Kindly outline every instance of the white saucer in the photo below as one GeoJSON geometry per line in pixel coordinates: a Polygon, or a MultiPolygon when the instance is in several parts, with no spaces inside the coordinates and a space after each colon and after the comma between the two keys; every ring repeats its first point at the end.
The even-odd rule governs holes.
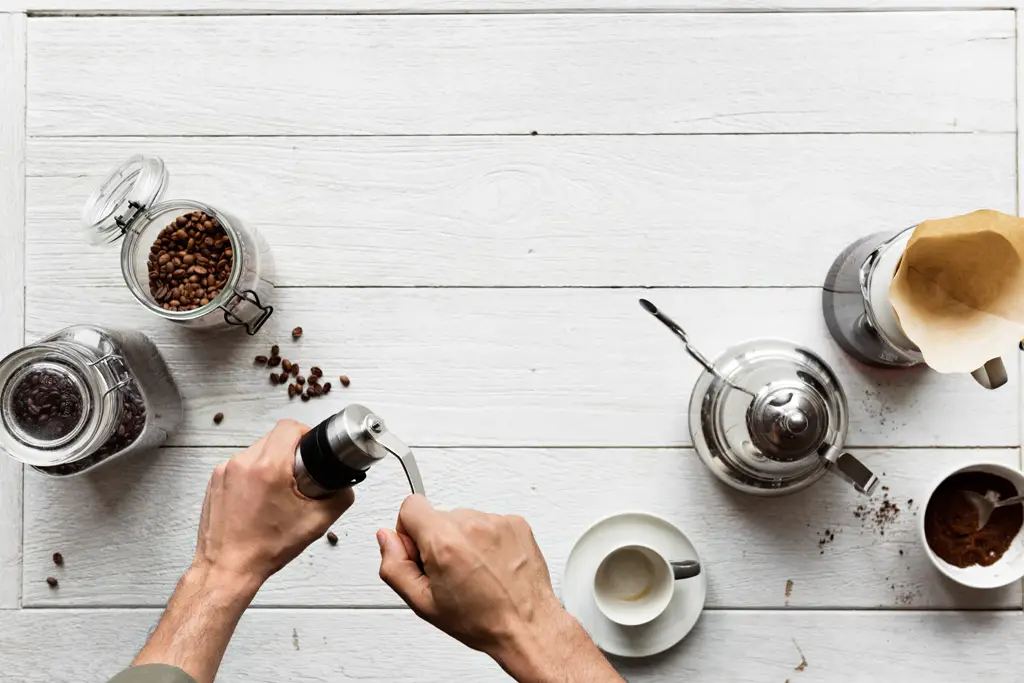
{"type": "Polygon", "coordinates": [[[694,578],[677,581],[673,597],[665,611],[653,621],[639,626],[622,626],[611,621],[598,609],[593,596],[593,580],[602,559],[613,549],[627,543],[646,545],[664,554],[670,561],[699,560],[696,550],[685,534],[670,522],[654,515],[640,512],[624,512],[596,521],[576,542],[567,561],[562,584],[563,602],[566,608],[582,625],[601,649],[611,655],[627,657],[645,657],[664,651],[678,643],[694,626],[703,610],[707,584],[707,568],[703,565],[701,574],[694,578]]]}

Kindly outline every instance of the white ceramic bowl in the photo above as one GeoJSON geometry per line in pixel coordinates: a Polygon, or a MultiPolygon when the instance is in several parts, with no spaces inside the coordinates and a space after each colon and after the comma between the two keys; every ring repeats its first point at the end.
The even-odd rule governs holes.
{"type": "Polygon", "coordinates": [[[927,556],[938,570],[954,581],[968,587],[983,589],[1002,587],[1024,577],[1024,533],[1018,532],[1010,547],[1000,559],[988,567],[977,565],[963,568],[947,563],[934,553],[928,543],[925,533],[925,520],[931,499],[939,485],[951,476],[964,472],[985,472],[997,475],[1013,483],[1017,489],[1018,494],[1024,494],[1024,472],[998,463],[983,462],[959,466],[938,478],[930,488],[926,505],[918,516],[919,534],[927,556]]]}

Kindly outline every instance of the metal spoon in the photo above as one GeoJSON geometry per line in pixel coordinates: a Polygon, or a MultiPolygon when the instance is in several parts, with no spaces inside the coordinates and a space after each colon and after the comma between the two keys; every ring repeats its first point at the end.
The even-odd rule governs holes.
{"type": "Polygon", "coordinates": [[[686,333],[673,319],[661,312],[652,302],[642,298],[638,300],[643,308],[654,316],[674,333],[683,343],[688,354],[702,366],[705,370],[721,380],[731,387],[756,398],[756,393],[737,385],[724,376],[704,355],[690,344],[686,333]]]}
{"type": "Polygon", "coordinates": [[[972,504],[978,513],[977,530],[981,530],[986,525],[995,509],[997,508],[1024,502],[1024,495],[1016,496],[1000,500],[997,492],[990,490],[983,496],[973,491],[964,490],[962,493],[972,504]]]}

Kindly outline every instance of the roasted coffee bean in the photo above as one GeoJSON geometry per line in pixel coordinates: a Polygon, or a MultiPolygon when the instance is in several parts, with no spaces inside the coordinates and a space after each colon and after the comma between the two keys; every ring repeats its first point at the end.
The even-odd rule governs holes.
{"type": "Polygon", "coordinates": [[[210,304],[220,293],[228,279],[234,266],[230,241],[224,229],[211,217],[200,211],[178,217],[160,232],[150,250],[149,273],[150,294],[163,309],[171,311],[190,311],[210,304]],[[212,223],[212,231],[200,232],[200,226],[204,221],[212,223]],[[201,287],[182,287],[183,283],[201,287]]]}
{"type": "Polygon", "coordinates": [[[303,332],[302,327],[296,326],[292,331],[292,336],[293,340],[296,340],[302,336],[303,332]]]}
{"type": "Polygon", "coordinates": [[[329,531],[326,535],[326,538],[330,545],[334,546],[337,545],[338,541],[339,540],[337,536],[333,531],[329,531]]]}
{"type": "Polygon", "coordinates": [[[290,372],[292,365],[291,361],[287,359],[282,359],[281,365],[282,369],[286,372],[290,372]]]}
{"type": "Polygon", "coordinates": [[[339,380],[342,386],[346,388],[350,386],[350,381],[349,377],[345,375],[340,375],[339,380]]]}
{"type": "Polygon", "coordinates": [[[322,395],[324,391],[322,386],[318,385],[313,385],[311,388],[315,397],[318,397],[322,395]]]}
{"type": "Polygon", "coordinates": [[[69,435],[77,428],[83,417],[83,397],[70,374],[46,368],[30,370],[11,391],[11,407],[14,425],[32,438],[47,442],[56,441],[69,435]]]}
{"type": "Polygon", "coordinates": [[[298,386],[295,384],[289,384],[288,389],[288,394],[290,399],[293,399],[298,392],[298,386]]]}
{"type": "Polygon", "coordinates": [[[301,400],[304,402],[308,402],[310,398],[309,394],[304,393],[302,394],[301,395],[301,400]]]}
{"type": "Polygon", "coordinates": [[[310,375],[307,380],[310,385],[315,385],[319,383],[319,378],[313,375],[310,375]]]}
{"type": "Polygon", "coordinates": [[[52,559],[55,565],[60,566],[64,566],[64,558],[60,552],[56,552],[52,554],[52,559]]]}
{"type": "Polygon", "coordinates": [[[296,377],[295,381],[298,386],[302,386],[305,384],[306,380],[304,376],[300,375],[296,377]]]}
{"type": "Polygon", "coordinates": [[[288,384],[289,375],[287,372],[281,372],[278,376],[278,384],[288,384]]]}
{"type": "Polygon", "coordinates": [[[291,369],[291,374],[294,376],[298,376],[300,371],[300,367],[298,363],[293,363],[291,369]]]}
{"type": "Polygon", "coordinates": [[[214,415],[213,420],[214,423],[219,425],[223,420],[225,415],[221,412],[219,412],[214,415]]]}
{"type": "Polygon", "coordinates": [[[277,385],[279,382],[278,380],[279,378],[277,373],[270,373],[269,378],[270,383],[273,385],[277,385]]]}
{"type": "Polygon", "coordinates": [[[310,374],[318,378],[322,377],[323,373],[321,369],[317,366],[310,367],[310,374]]]}
{"type": "Polygon", "coordinates": [[[255,363],[264,365],[268,362],[268,357],[264,355],[257,355],[254,359],[255,363]]]}
{"type": "Polygon", "coordinates": [[[46,581],[50,588],[57,588],[59,584],[58,580],[56,578],[52,577],[47,577],[46,581]]]}
{"type": "Polygon", "coordinates": [[[275,344],[271,347],[270,354],[272,356],[278,356],[280,352],[280,350],[279,346],[275,344]]]}
{"type": "Polygon", "coordinates": [[[330,382],[328,382],[323,385],[323,393],[326,394],[330,392],[332,386],[330,382]]]}
{"type": "Polygon", "coordinates": [[[269,358],[267,363],[269,367],[276,367],[281,364],[281,359],[279,355],[274,355],[269,358]]]}

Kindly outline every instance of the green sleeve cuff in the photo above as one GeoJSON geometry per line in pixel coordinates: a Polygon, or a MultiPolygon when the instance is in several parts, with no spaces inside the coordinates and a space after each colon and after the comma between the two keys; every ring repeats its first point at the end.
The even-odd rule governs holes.
{"type": "Polygon", "coordinates": [[[197,683],[194,679],[179,668],[163,664],[150,664],[130,668],[116,675],[109,683],[197,683]]]}

